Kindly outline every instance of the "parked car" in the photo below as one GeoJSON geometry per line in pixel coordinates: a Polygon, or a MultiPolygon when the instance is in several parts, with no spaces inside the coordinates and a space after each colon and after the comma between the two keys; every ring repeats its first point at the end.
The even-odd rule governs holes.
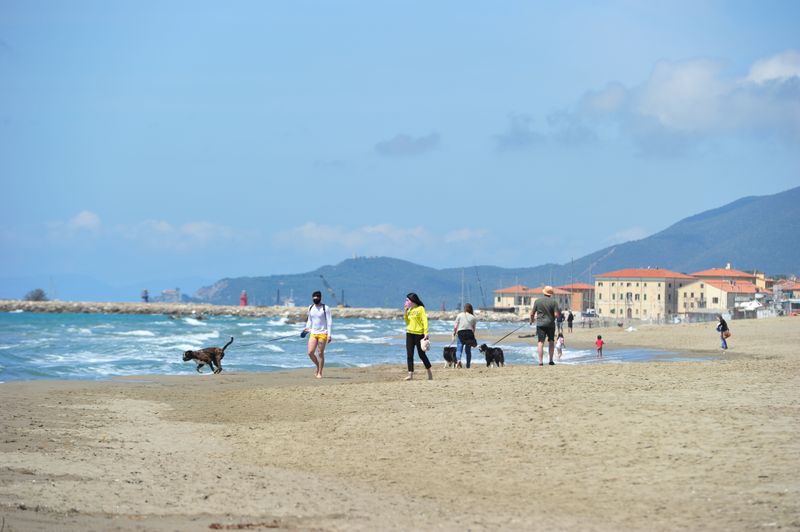
{"type": "Polygon", "coordinates": [[[582,317],[587,318],[597,318],[598,316],[593,308],[588,308],[590,309],[587,309],[581,313],[582,317]]]}

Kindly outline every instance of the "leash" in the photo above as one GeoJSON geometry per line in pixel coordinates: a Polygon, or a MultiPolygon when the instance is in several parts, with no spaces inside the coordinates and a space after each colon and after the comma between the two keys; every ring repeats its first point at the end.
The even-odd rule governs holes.
{"type": "Polygon", "coordinates": [[[255,342],[246,344],[237,344],[241,347],[247,347],[255,345],[260,345],[266,343],[292,338],[296,338],[297,337],[296,333],[291,335],[289,335],[270,339],[259,342],[255,342]]]}
{"type": "Polygon", "coordinates": [[[527,325],[529,325],[529,323],[523,323],[521,326],[515,329],[498,340],[493,343],[492,345],[497,345],[498,343],[512,334],[516,332],[527,325]]]}

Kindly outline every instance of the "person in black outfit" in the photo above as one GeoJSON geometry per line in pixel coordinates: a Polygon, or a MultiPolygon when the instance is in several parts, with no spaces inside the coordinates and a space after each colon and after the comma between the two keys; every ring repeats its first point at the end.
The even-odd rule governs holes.
{"type": "Polygon", "coordinates": [[[573,326],[574,316],[570,309],[567,316],[568,332],[573,332],[573,326]]]}
{"type": "Polygon", "coordinates": [[[729,331],[729,328],[726,322],[721,315],[722,314],[717,314],[717,318],[719,323],[716,329],[720,334],[721,344],[721,350],[727,350],[728,348],[725,332],[729,331]]]}

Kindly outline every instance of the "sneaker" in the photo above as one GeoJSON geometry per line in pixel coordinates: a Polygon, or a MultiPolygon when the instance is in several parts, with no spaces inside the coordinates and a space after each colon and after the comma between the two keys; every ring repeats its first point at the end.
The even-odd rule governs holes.
{"type": "Polygon", "coordinates": [[[552,361],[551,361],[547,364],[550,365],[554,365],[556,364],[552,361]]]}

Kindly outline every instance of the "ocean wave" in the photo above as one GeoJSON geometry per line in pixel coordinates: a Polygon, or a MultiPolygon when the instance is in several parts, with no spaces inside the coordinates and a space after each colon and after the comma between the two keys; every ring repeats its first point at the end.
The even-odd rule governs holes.
{"type": "Polygon", "coordinates": [[[182,320],[186,323],[195,326],[207,326],[208,324],[202,321],[195,318],[187,317],[186,317],[182,320]]]}
{"type": "Polygon", "coordinates": [[[72,333],[78,333],[87,335],[91,335],[92,333],[91,329],[85,328],[81,328],[69,327],[68,329],[67,327],[67,332],[72,333]]]}
{"type": "Polygon", "coordinates": [[[157,335],[151,331],[145,330],[133,330],[135,331],[121,332],[116,333],[117,335],[122,336],[128,336],[149,337],[154,337],[157,335]]]}

